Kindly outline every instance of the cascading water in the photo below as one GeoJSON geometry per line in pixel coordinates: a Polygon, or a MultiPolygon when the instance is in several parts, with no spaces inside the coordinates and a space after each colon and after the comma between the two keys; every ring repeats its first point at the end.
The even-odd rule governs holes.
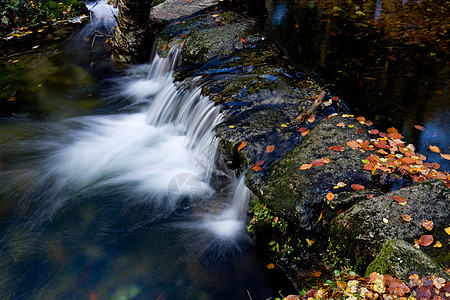
{"type": "MultiPolygon", "coordinates": [[[[249,195],[242,178],[227,192],[215,192],[208,184],[213,173],[217,145],[212,128],[221,121],[220,109],[202,95],[195,79],[181,86],[173,82],[172,70],[179,60],[179,52],[175,50],[166,58],[155,57],[151,64],[133,66],[115,80],[109,80],[108,92],[103,91],[105,107],[92,113],[68,118],[51,116],[40,119],[16,119],[0,120],[0,250],[0,299],[158,299],[247,299],[249,289],[255,297],[273,294],[268,280],[261,271],[255,254],[245,238],[246,207],[249,195]]],[[[81,94],[78,87],[75,95],[81,94]]]]}

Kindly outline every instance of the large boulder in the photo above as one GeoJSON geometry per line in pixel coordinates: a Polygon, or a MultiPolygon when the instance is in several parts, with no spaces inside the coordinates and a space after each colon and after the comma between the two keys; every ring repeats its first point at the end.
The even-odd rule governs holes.
{"type": "Polygon", "coordinates": [[[150,14],[150,18],[153,22],[162,23],[168,22],[178,18],[188,16],[193,14],[201,10],[218,4],[218,0],[192,0],[188,1],[184,0],[166,0],[162,1],[155,1],[156,3],[152,9],[150,14]]]}
{"type": "Polygon", "coordinates": [[[411,272],[415,272],[421,277],[434,275],[442,277],[448,280],[448,276],[443,268],[432,259],[421,251],[413,246],[413,245],[402,240],[393,239],[386,242],[383,246],[380,252],[372,263],[368,267],[366,273],[368,277],[370,273],[375,272],[382,274],[388,274],[407,282],[411,272]]]}
{"type": "Polygon", "coordinates": [[[448,269],[450,260],[448,241],[448,236],[444,230],[450,222],[450,216],[448,208],[450,204],[450,189],[441,181],[434,179],[388,193],[374,198],[361,201],[343,213],[339,215],[332,221],[331,230],[334,244],[341,250],[341,254],[361,263],[363,267],[372,262],[379,253],[383,245],[391,239],[400,239],[413,244],[423,235],[432,235],[435,241],[429,246],[421,248],[429,255],[437,259],[448,269]],[[423,220],[433,221],[433,227],[431,232],[423,227],[423,220]],[[406,204],[402,205],[395,200],[396,196],[407,199],[406,204]],[[410,222],[407,216],[411,216],[410,222]]]}

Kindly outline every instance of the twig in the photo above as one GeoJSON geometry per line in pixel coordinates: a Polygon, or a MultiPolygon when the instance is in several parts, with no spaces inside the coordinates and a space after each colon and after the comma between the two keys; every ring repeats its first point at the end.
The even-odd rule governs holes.
{"type": "Polygon", "coordinates": [[[324,97],[325,97],[326,93],[325,91],[322,91],[318,97],[306,111],[298,116],[297,117],[296,119],[300,122],[302,122],[310,116],[314,111],[322,102],[324,97]]]}
{"type": "Polygon", "coordinates": [[[251,300],[253,300],[248,290],[247,291],[248,295],[250,299],[251,300]]]}

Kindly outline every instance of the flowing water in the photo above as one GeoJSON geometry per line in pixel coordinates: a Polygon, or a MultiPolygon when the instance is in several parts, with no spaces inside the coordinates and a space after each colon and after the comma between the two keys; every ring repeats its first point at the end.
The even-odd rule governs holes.
{"type": "Polygon", "coordinates": [[[44,72],[22,91],[34,104],[36,114],[18,111],[0,120],[0,299],[248,299],[250,294],[255,300],[275,296],[279,289],[268,276],[245,230],[247,205],[250,195],[242,179],[228,173],[229,186],[218,192],[210,185],[216,176],[214,166],[217,144],[212,130],[221,120],[220,109],[200,93],[200,88],[193,79],[190,86],[179,86],[173,82],[171,70],[178,63],[179,53],[175,50],[165,60],[156,56],[151,63],[132,67],[116,76],[108,63],[97,65],[83,63],[87,55],[79,57],[71,55],[81,49],[69,49],[87,37],[91,38],[84,50],[94,51],[99,27],[110,28],[114,12],[102,1],[93,8],[93,21],[72,38],[67,50],[53,54],[30,72],[44,72]],[[65,87],[44,79],[49,74],[55,74],[42,66],[56,61],[64,61],[65,74],[57,80],[69,80],[65,87]],[[97,80],[96,76],[109,67],[110,71],[106,79],[97,80]]]}

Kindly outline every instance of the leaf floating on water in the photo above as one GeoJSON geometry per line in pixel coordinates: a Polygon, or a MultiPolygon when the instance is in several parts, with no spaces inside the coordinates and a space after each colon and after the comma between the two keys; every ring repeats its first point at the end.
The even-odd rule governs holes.
{"type": "Polygon", "coordinates": [[[244,148],[247,144],[247,142],[246,141],[242,141],[240,145],[238,147],[238,151],[244,148]]]}
{"type": "Polygon", "coordinates": [[[450,227],[448,227],[443,230],[446,232],[449,236],[450,234],[450,227]]]}
{"type": "Polygon", "coordinates": [[[370,129],[369,133],[375,135],[377,135],[379,132],[379,130],[375,129],[371,130],[370,129]]]}
{"type": "Polygon", "coordinates": [[[312,114],[307,120],[307,122],[312,123],[314,122],[316,117],[315,114],[312,114]]]}
{"type": "Polygon", "coordinates": [[[275,268],[275,265],[273,263],[269,263],[266,267],[268,267],[266,268],[270,270],[275,268]]]}
{"type": "Polygon", "coordinates": [[[19,62],[21,60],[18,59],[16,60],[14,60],[10,63],[14,64],[19,62]]]}
{"type": "Polygon", "coordinates": [[[444,154],[440,153],[440,155],[443,159],[450,160],[450,154],[444,154]]]}
{"type": "Polygon", "coordinates": [[[399,203],[401,205],[405,205],[407,202],[409,200],[400,196],[395,195],[391,197],[393,198],[392,199],[399,203]]]}
{"type": "Polygon", "coordinates": [[[303,132],[309,131],[306,127],[302,127],[297,130],[297,131],[302,133],[303,132]]]}
{"type": "Polygon", "coordinates": [[[275,147],[274,145],[268,145],[266,148],[265,152],[268,153],[270,153],[274,151],[275,147]]]}
{"type": "Polygon", "coordinates": [[[413,127],[418,130],[423,131],[425,128],[423,126],[419,125],[414,125],[413,127]]]}
{"type": "Polygon", "coordinates": [[[419,240],[419,244],[422,246],[428,246],[432,244],[433,242],[433,236],[431,235],[422,235],[419,240]]]}
{"type": "Polygon", "coordinates": [[[326,196],[326,199],[329,201],[333,201],[331,200],[335,199],[335,195],[333,193],[329,192],[326,196]]]}
{"type": "Polygon", "coordinates": [[[305,170],[309,169],[314,165],[310,164],[304,164],[298,168],[301,170],[305,170]]]}
{"type": "Polygon", "coordinates": [[[330,146],[328,149],[333,151],[340,152],[344,151],[345,147],[341,145],[332,145],[334,146],[330,146]]]}
{"type": "Polygon", "coordinates": [[[439,147],[431,145],[428,147],[430,151],[437,153],[440,153],[440,151],[439,147]]]}
{"type": "Polygon", "coordinates": [[[426,230],[431,231],[433,230],[434,223],[432,222],[434,221],[423,219],[422,221],[422,225],[426,230]]]}
{"type": "Polygon", "coordinates": [[[352,184],[351,187],[352,189],[357,191],[359,190],[363,190],[366,188],[362,185],[358,184],[352,184]]]}
{"type": "Polygon", "coordinates": [[[402,220],[406,222],[410,222],[412,219],[412,217],[410,215],[406,214],[402,214],[401,216],[402,220]]]}

